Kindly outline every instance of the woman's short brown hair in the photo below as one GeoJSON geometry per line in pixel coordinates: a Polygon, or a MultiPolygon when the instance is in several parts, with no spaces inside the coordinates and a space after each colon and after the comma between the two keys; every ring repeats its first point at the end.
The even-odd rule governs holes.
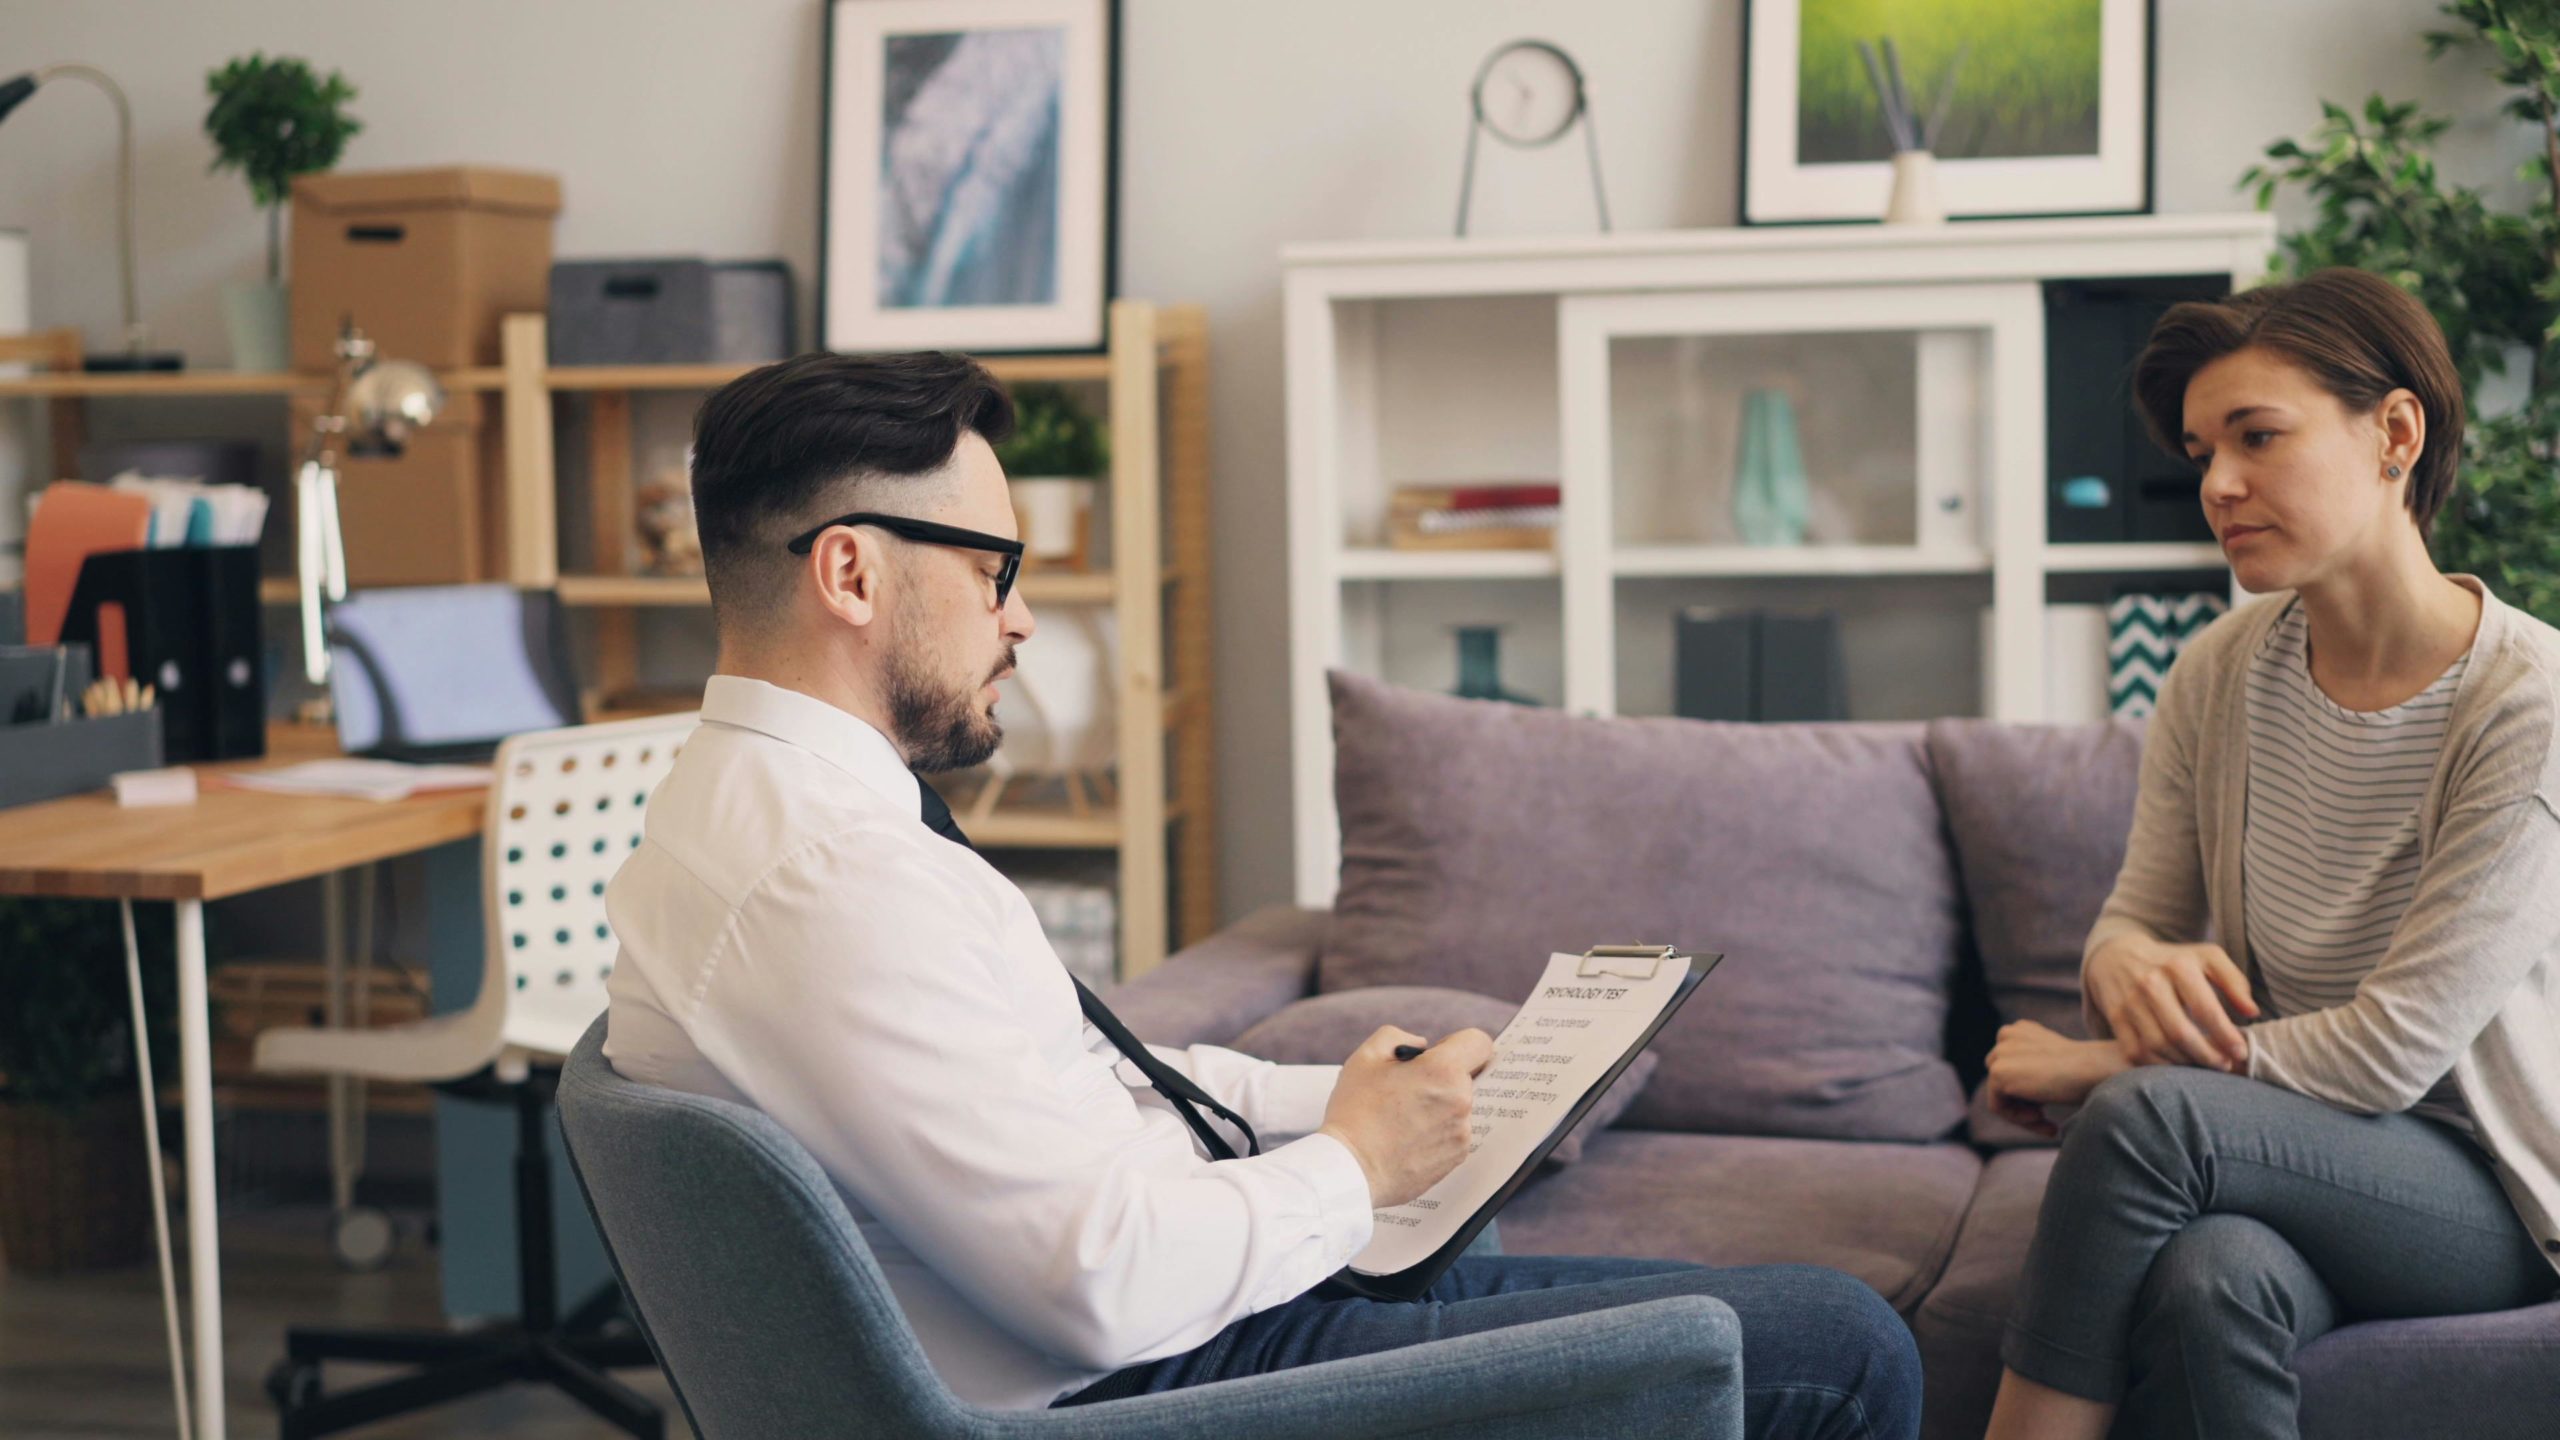
{"type": "Polygon", "coordinates": [[[2415,298],[2379,276],[2351,268],[2329,268],[2289,283],[2266,285],[2216,301],[2179,303],[2164,314],[2134,365],[2134,397],[2155,443],[2183,458],[2184,398],[2192,378],[2209,363],[2247,347],[2262,347],[2294,362],[2353,413],[2371,413],[2392,390],[2407,389],[2416,396],[2426,421],[2424,448],[2408,480],[2407,503],[2423,537],[2431,536],[2432,522],[2454,487],[2465,417],[2463,389],[2446,340],[2431,314],[2415,298]]]}

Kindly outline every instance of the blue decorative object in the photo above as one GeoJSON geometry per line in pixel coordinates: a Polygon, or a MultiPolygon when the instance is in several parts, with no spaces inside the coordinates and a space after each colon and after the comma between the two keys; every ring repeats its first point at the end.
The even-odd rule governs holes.
{"type": "Polygon", "coordinates": [[[1810,504],[1809,486],[1792,399],[1780,390],[1758,389],[1744,395],[1742,436],[1735,488],[1735,524],[1742,541],[1753,546],[1798,546],[1805,542],[1810,504]]]}
{"type": "Polygon", "coordinates": [[[1453,694],[1460,698],[1495,701],[1524,705],[1538,704],[1534,698],[1508,691],[1503,685],[1500,677],[1499,626],[1461,626],[1456,629],[1459,653],[1459,680],[1453,694]]]}
{"type": "Polygon", "coordinates": [[[2104,478],[2093,475],[2080,475],[2067,480],[2060,489],[2059,497],[2065,507],[2077,509],[2106,509],[2112,502],[2112,488],[2104,478]]]}

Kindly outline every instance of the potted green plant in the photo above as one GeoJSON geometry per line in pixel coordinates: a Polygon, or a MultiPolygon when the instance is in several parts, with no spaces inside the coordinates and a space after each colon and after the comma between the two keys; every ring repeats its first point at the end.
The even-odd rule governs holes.
{"type": "MultiPolygon", "coordinates": [[[[118,906],[109,902],[0,899],[0,1267],[20,1273],[59,1273],[136,1263],[149,1253],[148,1167],[131,1040],[131,1011],[118,906]]],[[[144,963],[143,976],[155,1078],[172,1076],[169,1053],[174,1008],[173,935],[167,906],[140,906],[135,919],[144,963]]]]}
{"type": "Polygon", "coordinates": [[[213,103],[205,119],[205,131],[217,151],[211,170],[236,169],[245,176],[254,202],[267,216],[267,264],[264,282],[235,282],[225,288],[225,301],[235,369],[262,371],[283,370],[287,365],[287,311],[282,269],[281,218],[294,176],[331,168],[362,125],[341,108],[358,93],[337,71],[320,77],[302,59],[254,54],[225,64],[207,77],[213,103]]]}
{"type": "Polygon", "coordinates": [[[1088,533],[1095,483],[1109,471],[1108,442],[1104,426],[1065,386],[1031,382],[1015,388],[1016,426],[1013,436],[995,449],[1008,477],[1026,549],[1025,563],[1089,569],[1088,533]]]}
{"type": "Polygon", "coordinates": [[[2520,211],[2497,208],[2483,191],[2441,182],[2431,147],[2453,122],[2373,95],[2358,112],[2324,101],[2322,123],[2307,140],[2278,140],[2242,179],[2264,209],[2284,185],[2300,185],[2318,204],[2310,224],[2282,238],[2278,273],[2296,275],[2331,265],[2355,266],[2388,277],[2427,305],[2450,340],[2470,410],[2460,484],[2439,516],[2432,547],[2443,570],[2478,575],[2502,598],[2550,623],[2560,623],[2560,53],[2560,10],[2500,0],[2458,0],[2441,8],[2460,25],[2425,36],[2431,57],[2489,54],[2499,111],[2536,128],[2541,150],[2522,169],[2529,189],[2520,211]],[[2508,372],[2521,359],[2522,385],[2508,372]]]}

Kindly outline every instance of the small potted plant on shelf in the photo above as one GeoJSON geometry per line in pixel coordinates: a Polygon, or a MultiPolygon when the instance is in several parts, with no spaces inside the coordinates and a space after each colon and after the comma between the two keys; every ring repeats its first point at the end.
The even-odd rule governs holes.
{"type": "MultiPolygon", "coordinates": [[[[153,1231],[148,1209],[149,1175],[131,1039],[131,1015],[118,906],[109,902],[0,899],[0,1268],[22,1274],[64,1273],[132,1264],[147,1255],[153,1231]]],[[[136,908],[136,922],[144,963],[143,976],[155,1078],[174,1074],[168,1055],[174,1004],[168,907],[136,908]]]]}
{"type": "Polygon", "coordinates": [[[1095,483],[1109,470],[1108,445],[1104,427],[1063,385],[1033,383],[1015,388],[1016,426],[1013,436],[995,449],[1007,475],[1025,546],[1024,566],[1079,570],[1091,569],[1090,530],[1095,483]]]}
{"type": "Polygon", "coordinates": [[[211,170],[237,169],[246,177],[254,203],[267,213],[267,264],[264,282],[233,282],[225,287],[225,308],[236,370],[273,371],[287,368],[287,306],[282,273],[281,218],[295,176],[332,168],[361,124],[341,108],[358,93],[337,71],[320,77],[302,59],[254,54],[225,64],[207,77],[213,102],[203,125],[217,152],[211,170]]]}

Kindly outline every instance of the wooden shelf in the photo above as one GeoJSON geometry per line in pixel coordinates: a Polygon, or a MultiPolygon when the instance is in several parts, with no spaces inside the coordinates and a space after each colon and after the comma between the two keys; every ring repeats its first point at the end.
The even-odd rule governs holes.
{"type": "Polygon", "coordinates": [[[0,396],[38,398],[86,398],[120,396],[241,396],[325,393],[329,378],[288,373],[184,372],[148,373],[50,372],[0,380],[0,396]]]}
{"type": "MultiPolygon", "coordinates": [[[[0,380],[0,398],[77,399],[127,397],[326,396],[333,381],[329,375],[277,372],[184,371],[149,373],[48,372],[0,380]]],[[[503,384],[503,372],[493,366],[440,372],[437,379],[449,390],[496,390],[503,384]]]]}
{"type": "Polygon", "coordinates": [[[561,575],[554,584],[563,603],[573,606],[706,606],[709,601],[706,581],[700,576],[597,576],[561,575]]]}
{"type": "MultiPolygon", "coordinates": [[[[550,367],[543,372],[545,386],[554,391],[659,391],[715,389],[760,366],[753,363],[550,367]]],[[[1108,355],[1063,355],[1057,356],[981,357],[981,363],[1000,380],[1009,384],[1025,382],[1099,382],[1109,379],[1111,361],[1108,355]]]]}
{"type": "Polygon", "coordinates": [[[1459,580],[1554,577],[1562,573],[1558,557],[1553,550],[1400,550],[1370,547],[1343,550],[1339,557],[1339,573],[1344,580],[1459,580]]]}
{"type": "Polygon", "coordinates": [[[1114,807],[1100,807],[1080,817],[1064,809],[1001,807],[985,819],[964,822],[971,841],[982,848],[1116,849],[1121,842],[1121,824],[1114,807]]]}
{"type": "MultiPolygon", "coordinates": [[[[327,395],[333,381],[330,375],[292,372],[180,371],[143,373],[46,372],[0,380],[0,398],[84,399],[132,396],[182,397],[327,395]]],[[[758,366],[745,364],[550,367],[541,371],[544,387],[556,392],[716,390],[758,366]]],[[[1109,356],[986,357],[981,362],[1003,382],[1101,382],[1110,376],[1109,356]]],[[[450,391],[497,391],[505,387],[504,368],[488,366],[439,371],[437,379],[450,391]]]]}
{"type": "Polygon", "coordinates": [[[1730,576],[1755,578],[1988,574],[1991,568],[1989,553],[1978,549],[1926,550],[1910,546],[1719,546],[1664,546],[1619,548],[1612,557],[1613,573],[1621,578],[1658,577],[1716,578],[1730,576]]]}
{"type": "Polygon", "coordinates": [[[1116,597],[1116,580],[1111,572],[1075,572],[1026,570],[1019,575],[1017,583],[1027,600],[1035,604],[1111,604],[1116,597]]]}
{"type": "MultiPolygon", "coordinates": [[[[555,583],[562,602],[579,607],[664,606],[701,606],[709,604],[706,582],[700,577],[563,575],[555,583]]],[[[1018,581],[1026,597],[1034,603],[1109,604],[1115,599],[1114,577],[1108,573],[1033,572],[1026,572],[1018,581]]],[[[290,582],[286,582],[283,600],[293,599],[290,582]]]]}
{"type": "Polygon", "coordinates": [[[2090,573],[2227,568],[2228,562],[2220,546],[2212,542],[2183,543],[2063,544],[2048,545],[2044,552],[2045,569],[2052,573],[2090,573]]]}
{"type": "Polygon", "coordinates": [[[543,372],[544,384],[553,391],[631,391],[715,389],[757,367],[743,364],[716,365],[651,365],[550,367],[543,372]]]}

